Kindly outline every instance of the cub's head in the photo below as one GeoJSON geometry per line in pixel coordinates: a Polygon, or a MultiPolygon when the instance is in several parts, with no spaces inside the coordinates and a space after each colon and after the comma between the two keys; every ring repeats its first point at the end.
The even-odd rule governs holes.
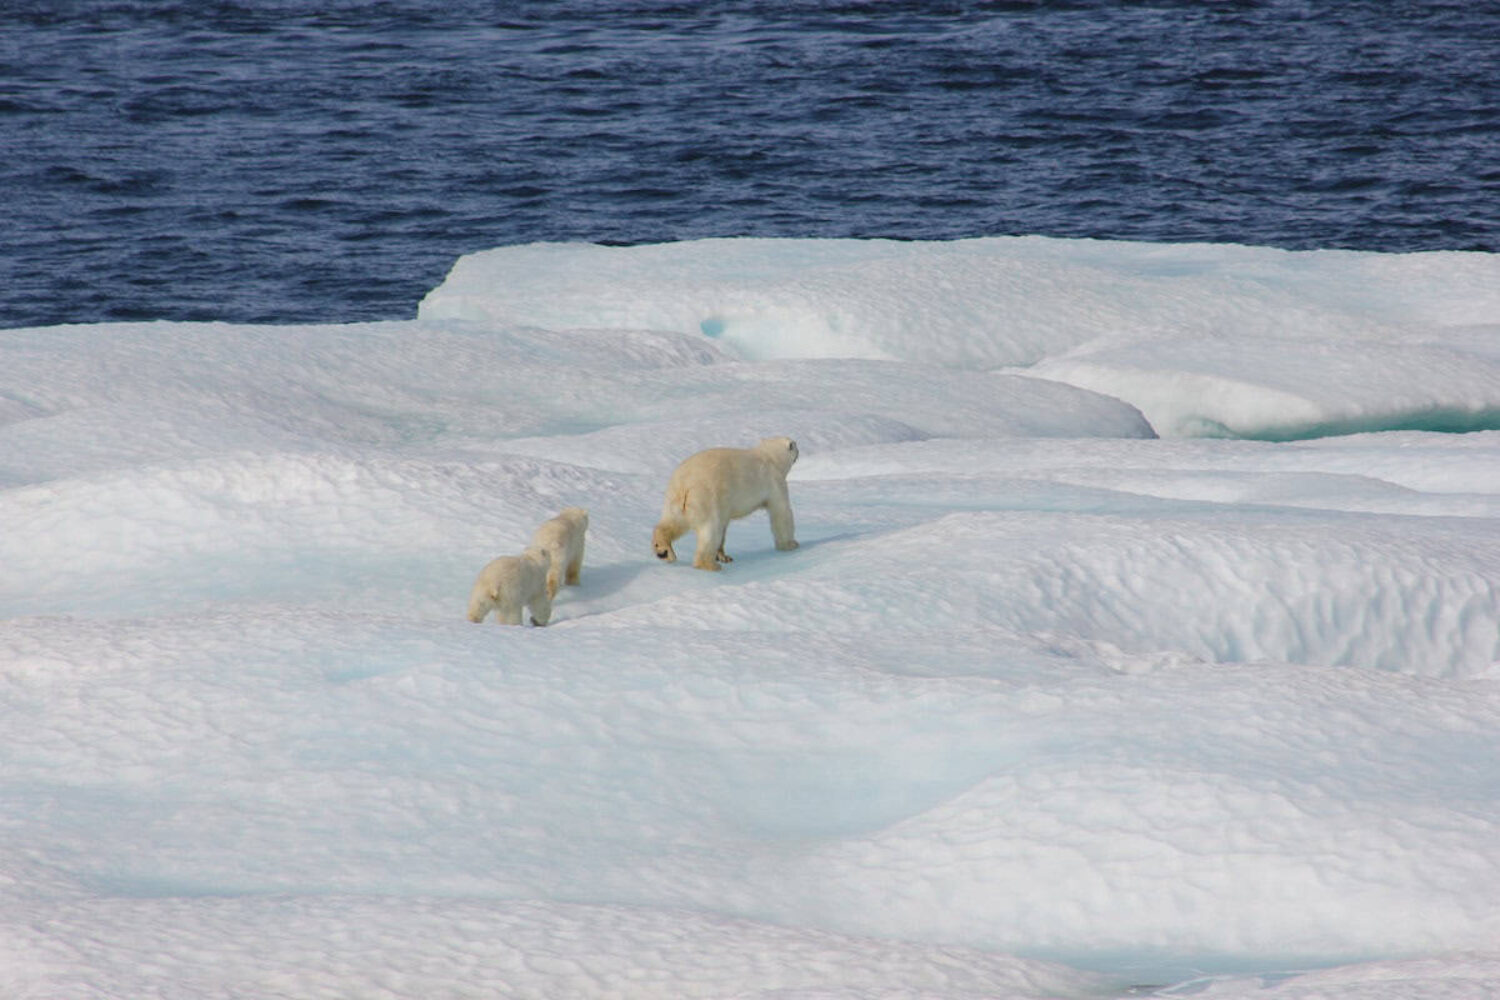
{"type": "Polygon", "coordinates": [[[562,510],[558,516],[571,522],[571,523],[587,528],[589,519],[587,509],[580,507],[569,507],[562,510]]]}
{"type": "Polygon", "coordinates": [[[658,524],[653,531],[652,544],[654,553],[658,559],[668,562],[675,562],[676,558],[673,543],[680,534],[674,532],[668,525],[658,524]]]}

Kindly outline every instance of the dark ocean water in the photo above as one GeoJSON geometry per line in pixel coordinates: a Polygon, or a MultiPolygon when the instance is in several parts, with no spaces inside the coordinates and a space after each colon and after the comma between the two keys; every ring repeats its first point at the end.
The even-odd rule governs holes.
{"type": "Polygon", "coordinates": [[[1495,0],[1193,0],[1030,2],[1019,0],[728,0],[698,3],[633,0],[0,0],[0,326],[151,318],[281,322],[406,318],[461,253],[540,239],[635,243],[717,236],[949,238],[1017,234],[1387,250],[1500,249],[1500,3],[1495,0]]]}

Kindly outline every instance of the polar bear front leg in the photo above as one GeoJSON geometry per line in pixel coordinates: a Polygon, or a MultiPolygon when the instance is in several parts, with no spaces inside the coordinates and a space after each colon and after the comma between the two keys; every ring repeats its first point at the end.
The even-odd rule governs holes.
{"type": "Polygon", "coordinates": [[[781,483],[778,490],[773,491],[767,502],[767,508],[776,549],[785,551],[798,548],[799,544],[795,539],[794,520],[785,483],[781,483]]]}
{"type": "Polygon", "coordinates": [[[514,595],[507,593],[497,595],[496,614],[495,620],[497,624],[518,626],[522,624],[522,603],[514,595]]]}
{"type": "Polygon", "coordinates": [[[712,571],[720,570],[718,555],[722,552],[727,526],[727,521],[715,519],[697,527],[697,534],[695,555],[693,564],[695,568],[712,571]]]}

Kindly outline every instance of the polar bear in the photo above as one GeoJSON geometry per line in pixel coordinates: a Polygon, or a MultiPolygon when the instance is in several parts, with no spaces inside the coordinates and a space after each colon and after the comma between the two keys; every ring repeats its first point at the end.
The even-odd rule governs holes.
{"type": "Polygon", "coordinates": [[[479,624],[493,608],[498,624],[522,625],[522,607],[530,607],[532,625],[545,626],[550,619],[552,604],[547,588],[547,579],[551,564],[550,555],[543,549],[531,545],[520,556],[503,556],[492,560],[481,570],[472,588],[468,609],[468,620],[479,624]]]}
{"type": "Polygon", "coordinates": [[[578,507],[568,507],[553,518],[543,523],[534,534],[531,544],[547,551],[552,559],[547,578],[548,598],[554,598],[560,586],[565,583],[570,586],[578,585],[585,547],[585,536],[589,523],[588,510],[578,507]]]}
{"type": "Polygon", "coordinates": [[[695,568],[714,571],[732,560],[723,549],[728,522],[766,508],[777,550],[797,549],[786,478],[799,453],[796,442],[788,437],[765,438],[752,448],[714,448],[698,452],[681,462],[669,479],[662,516],[653,532],[653,549],[659,559],[670,562],[677,560],[672,543],[690,530],[696,534],[695,568]]]}

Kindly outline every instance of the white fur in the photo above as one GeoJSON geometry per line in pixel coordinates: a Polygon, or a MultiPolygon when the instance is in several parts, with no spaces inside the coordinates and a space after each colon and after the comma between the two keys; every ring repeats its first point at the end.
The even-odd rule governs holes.
{"type": "Polygon", "coordinates": [[[788,437],[765,438],[752,448],[713,448],[693,454],[678,466],[669,479],[661,518],[653,531],[653,549],[658,558],[670,562],[677,558],[672,544],[689,530],[696,534],[695,568],[718,571],[720,564],[732,561],[723,548],[729,522],[766,508],[777,550],[797,549],[786,477],[798,457],[797,443],[788,437]]]}
{"type": "Polygon", "coordinates": [[[555,517],[543,523],[533,536],[532,545],[548,552],[551,558],[551,564],[547,577],[548,598],[554,598],[560,586],[565,583],[570,586],[578,584],[585,551],[585,536],[589,523],[588,510],[577,507],[568,507],[555,517]]]}
{"type": "Polygon", "coordinates": [[[550,619],[552,606],[547,587],[547,579],[552,560],[545,550],[532,545],[519,556],[504,556],[492,560],[481,570],[472,589],[468,609],[468,620],[479,623],[494,609],[498,624],[521,625],[523,608],[530,607],[532,625],[545,626],[550,619]]]}

